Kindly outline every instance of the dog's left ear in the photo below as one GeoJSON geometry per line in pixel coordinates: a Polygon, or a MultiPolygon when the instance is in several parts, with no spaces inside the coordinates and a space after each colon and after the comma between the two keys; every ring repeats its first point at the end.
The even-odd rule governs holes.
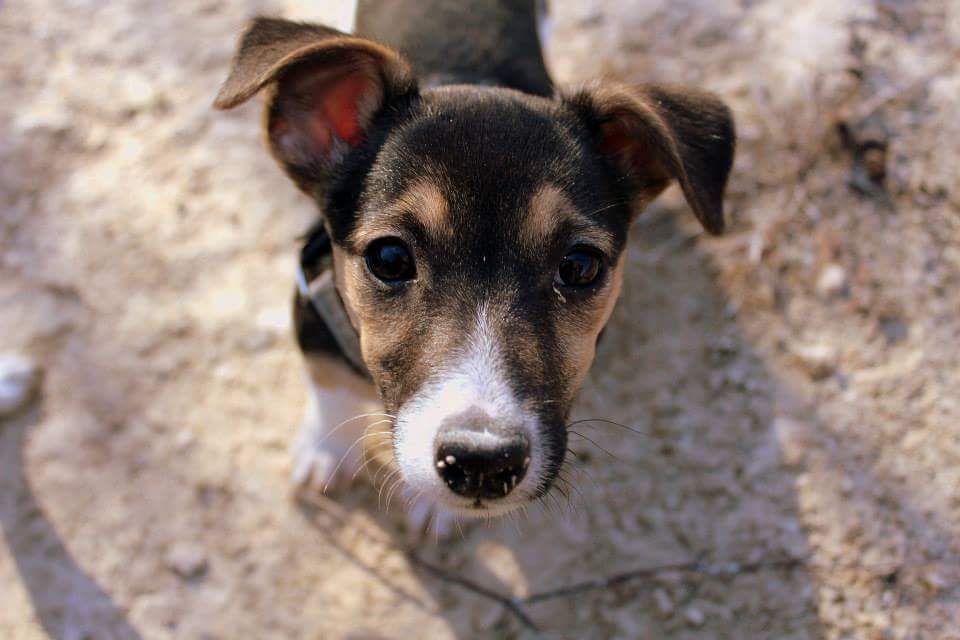
{"type": "Polygon", "coordinates": [[[733,160],[735,143],[734,123],[729,109],[714,95],[704,92],[653,85],[635,88],[618,85],[605,85],[582,90],[564,99],[586,122],[595,135],[598,151],[610,159],[626,186],[635,215],[666,188],[671,180],[677,180],[689,205],[706,230],[717,235],[724,230],[723,195],[733,160]]]}
{"type": "Polygon", "coordinates": [[[266,132],[273,155],[302,190],[313,196],[322,195],[329,178],[350,150],[363,142],[372,123],[390,101],[417,94],[417,87],[409,66],[396,51],[371,40],[351,36],[325,26],[261,17],[253,20],[240,39],[230,72],[213,104],[220,109],[229,109],[241,104],[263,89],[268,89],[266,112],[266,132]]]}

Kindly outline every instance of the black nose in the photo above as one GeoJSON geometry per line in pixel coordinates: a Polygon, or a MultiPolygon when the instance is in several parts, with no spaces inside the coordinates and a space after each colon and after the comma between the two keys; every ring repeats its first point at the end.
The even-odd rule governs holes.
{"type": "Polygon", "coordinates": [[[435,459],[438,473],[450,490],[464,497],[484,499],[495,499],[505,497],[521,482],[530,463],[530,447],[526,437],[518,433],[502,433],[478,426],[486,421],[474,418],[461,421],[459,425],[454,426],[448,422],[438,433],[435,459]]]}

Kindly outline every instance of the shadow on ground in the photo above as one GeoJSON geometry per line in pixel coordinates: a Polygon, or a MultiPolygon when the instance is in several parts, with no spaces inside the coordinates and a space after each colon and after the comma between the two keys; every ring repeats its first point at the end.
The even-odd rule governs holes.
{"type": "Polygon", "coordinates": [[[39,422],[41,409],[33,408],[28,413],[0,424],[0,484],[4,489],[3,499],[0,503],[0,521],[6,542],[16,563],[21,583],[27,590],[36,617],[49,637],[59,640],[88,637],[122,640],[134,640],[142,637],[128,621],[122,609],[115,604],[111,597],[76,561],[36,498],[27,475],[23,457],[24,444],[29,437],[31,429],[39,422]]]}

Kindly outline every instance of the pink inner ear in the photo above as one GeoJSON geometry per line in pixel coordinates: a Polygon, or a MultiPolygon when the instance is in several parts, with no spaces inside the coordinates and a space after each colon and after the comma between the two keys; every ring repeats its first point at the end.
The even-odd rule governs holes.
{"type": "Polygon", "coordinates": [[[297,165],[307,165],[318,160],[327,161],[337,152],[340,141],[354,148],[365,140],[364,129],[375,101],[380,97],[377,80],[371,73],[355,68],[338,76],[331,76],[310,67],[282,80],[278,92],[278,102],[272,107],[269,134],[272,142],[286,163],[297,165]]]}
{"type": "Polygon", "coordinates": [[[360,103],[365,93],[370,90],[371,80],[361,73],[354,73],[341,78],[325,92],[319,108],[314,115],[315,122],[311,128],[315,139],[325,148],[329,148],[332,143],[330,136],[330,129],[339,138],[352,146],[358,145],[364,138],[360,121],[360,103]]]}

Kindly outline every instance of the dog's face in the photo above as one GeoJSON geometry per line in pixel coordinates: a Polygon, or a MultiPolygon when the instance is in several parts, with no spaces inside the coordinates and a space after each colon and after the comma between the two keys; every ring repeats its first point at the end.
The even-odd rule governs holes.
{"type": "Polygon", "coordinates": [[[592,361],[597,336],[610,315],[620,285],[620,261],[630,216],[581,140],[577,122],[555,102],[506,91],[481,90],[463,87],[426,91],[400,122],[388,131],[355,204],[331,219],[340,289],[359,330],[363,355],[389,412],[395,414],[395,455],[406,481],[451,508],[496,510],[523,503],[545,491],[563,459],[566,448],[565,420],[573,397],[592,361]]]}
{"type": "Polygon", "coordinates": [[[563,462],[567,446],[566,420],[575,395],[592,362],[596,342],[613,309],[620,287],[627,231],[636,214],[672,180],[677,178],[696,214],[711,232],[722,228],[721,197],[732,157],[733,127],[726,109],[712,96],[659,89],[599,88],[552,100],[496,88],[450,87],[419,91],[402,58],[382,46],[325,29],[259,19],[244,37],[231,75],[217,100],[220,107],[237,105],[264,86],[272,87],[266,122],[270,147],[296,183],[319,201],[333,246],[337,285],[361,341],[362,354],[394,424],[394,453],[402,475],[412,490],[462,514],[499,514],[546,493],[563,462]]]}

